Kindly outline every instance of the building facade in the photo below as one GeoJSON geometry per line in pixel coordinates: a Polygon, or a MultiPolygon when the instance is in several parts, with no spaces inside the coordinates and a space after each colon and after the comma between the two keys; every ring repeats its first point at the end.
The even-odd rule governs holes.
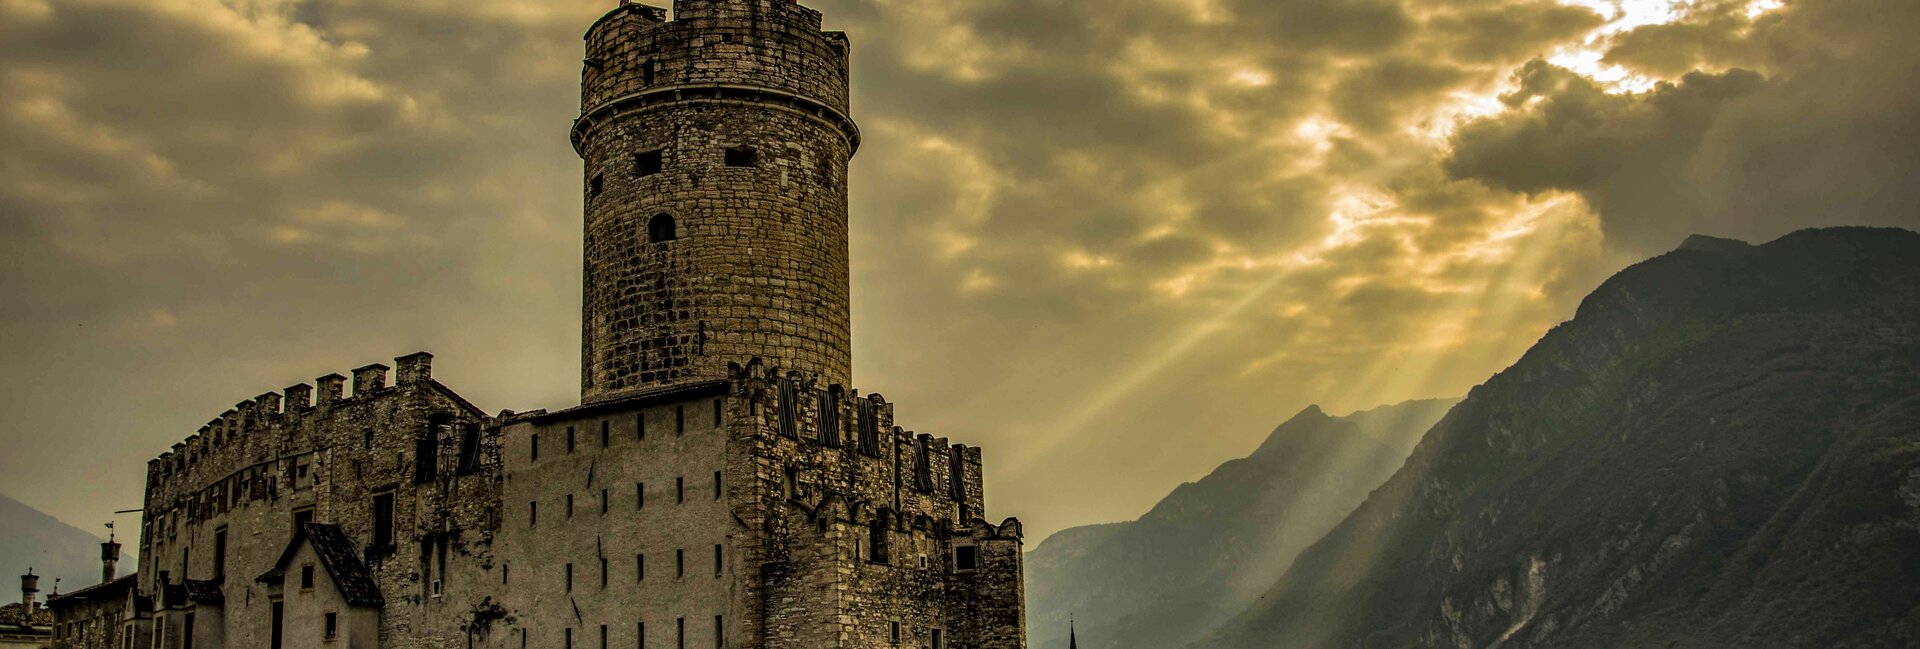
{"type": "MultiPolygon", "coordinates": [[[[981,450],[899,427],[891,402],[851,388],[846,170],[861,138],[848,113],[848,40],[821,28],[821,14],[789,0],[677,0],[672,11],[625,2],[588,28],[581,112],[570,137],[585,163],[581,406],[551,411],[486,413],[432,377],[432,357],[422,352],[243,401],[149,464],[138,573],[125,584],[118,634],[90,633],[108,644],[69,642],[63,648],[204,649],[219,647],[446,648],[1024,648],[1020,522],[986,520],[981,450]]],[[[108,620],[83,598],[68,617],[108,620]]]]}

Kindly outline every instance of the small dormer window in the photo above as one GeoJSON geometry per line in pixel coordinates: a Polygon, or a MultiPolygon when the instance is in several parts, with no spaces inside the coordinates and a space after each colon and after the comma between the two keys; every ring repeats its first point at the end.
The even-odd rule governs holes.
{"type": "Polygon", "coordinates": [[[729,167],[756,167],[758,162],[757,151],[749,147],[733,147],[725,150],[725,165],[729,167]]]}

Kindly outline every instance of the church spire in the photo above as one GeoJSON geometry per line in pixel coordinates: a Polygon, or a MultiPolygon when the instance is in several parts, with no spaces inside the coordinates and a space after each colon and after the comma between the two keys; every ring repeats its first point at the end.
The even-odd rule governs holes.
{"type": "Polygon", "coordinates": [[[1074,628],[1074,622],[1070,613],[1070,618],[1069,649],[1077,649],[1077,637],[1074,628]]]}

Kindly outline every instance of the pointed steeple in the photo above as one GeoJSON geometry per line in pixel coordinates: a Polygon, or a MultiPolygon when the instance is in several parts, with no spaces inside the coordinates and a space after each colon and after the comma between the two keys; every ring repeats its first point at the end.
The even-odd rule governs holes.
{"type": "Polygon", "coordinates": [[[1075,632],[1073,619],[1070,613],[1070,626],[1069,641],[1070,639],[1069,649],[1077,649],[1077,637],[1075,632]]]}

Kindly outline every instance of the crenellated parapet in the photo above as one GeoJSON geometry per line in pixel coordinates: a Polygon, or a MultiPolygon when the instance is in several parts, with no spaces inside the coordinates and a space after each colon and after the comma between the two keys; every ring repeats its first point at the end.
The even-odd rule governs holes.
{"type": "Polygon", "coordinates": [[[894,405],[879,394],[867,394],[835,384],[822,384],[816,375],[773,367],[756,360],[728,366],[734,396],[750,405],[745,413],[761,446],[761,456],[778,466],[761,467],[790,499],[808,509],[820,507],[832,497],[844,502],[864,525],[877,518],[900,534],[924,533],[943,539],[953,530],[965,527],[984,511],[982,450],[896,425],[894,405]]]}
{"type": "MultiPolygon", "coordinates": [[[[195,433],[148,463],[147,509],[193,519],[204,518],[253,498],[272,498],[281,490],[299,486],[304,457],[337,445],[368,444],[373,438],[366,430],[391,428],[388,419],[413,416],[385,402],[433,392],[439,400],[459,400],[431,377],[431,354],[420,352],[397,358],[394,366],[371,364],[352,370],[351,379],[338,373],[318,377],[313,384],[298,384],[241,401],[204,424],[195,433]]],[[[471,412],[465,418],[485,417],[471,412]]]]}

